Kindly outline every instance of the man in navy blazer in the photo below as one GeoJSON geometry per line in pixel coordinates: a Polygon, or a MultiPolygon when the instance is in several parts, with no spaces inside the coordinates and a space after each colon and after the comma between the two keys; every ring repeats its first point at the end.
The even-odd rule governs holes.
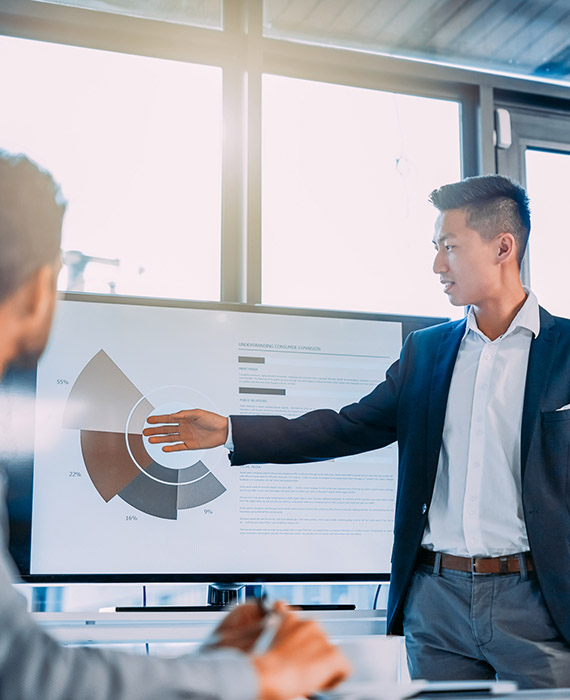
{"type": "Polygon", "coordinates": [[[228,445],[232,464],[309,462],[372,450],[398,441],[399,470],[388,617],[388,633],[405,635],[411,676],[435,679],[514,679],[523,687],[570,686],[570,320],[551,316],[521,283],[520,268],[530,229],[528,200],[522,186],[496,174],[466,179],[432,192],[431,200],[440,212],[436,227],[434,268],[452,304],[470,307],[465,319],[413,332],[406,340],[399,360],[390,367],[383,382],[362,400],[338,411],[316,410],[293,420],[275,416],[220,416],[196,409],[148,419],[162,425],[145,430],[152,442],[166,442],[165,451],[228,445]]]}

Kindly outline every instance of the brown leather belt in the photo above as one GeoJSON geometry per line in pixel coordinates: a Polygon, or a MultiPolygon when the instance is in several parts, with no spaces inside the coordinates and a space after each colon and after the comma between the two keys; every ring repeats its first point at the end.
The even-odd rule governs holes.
{"type": "MultiPolygon", "coordinates": [[[[440,568],[479,574],[503,574],[520,573],[521,570],[520,565],[519,555],[515,555],[496,557],[464,557],[441,553],[441,557],[440,568]]],[[[422,548],[417,559],[417,564],[423,564],[434,566],[436,562],[436,552],[422,548]]],[[[535,569],[531,554],[525,551],[524,556],[527,571],[533,572],[535,569]]]]}

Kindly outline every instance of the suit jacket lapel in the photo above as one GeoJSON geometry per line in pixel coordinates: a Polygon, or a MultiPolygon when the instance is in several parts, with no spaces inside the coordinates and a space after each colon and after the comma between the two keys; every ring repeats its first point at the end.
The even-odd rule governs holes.
{"type": "Polygon", "coordinates": [[[466,317],[441,335],[431,379],[429,401],[427,448],[427,467],[428,485],[431,490],[435,478],[440,450],[447,402],[452,375],[461,341],[465,332],[466,317]]]}
{"type": "Polygon", "coordinates": [[[529,449],[539,416],[541,401],[549,380],[559,334],[556,329],[554,318],[544,309],[540,306],[540,331],[538,336],[532,340],[530,349],[523,408],[521,434],[521,470],[523,477],[525,470],[529,449]]]}

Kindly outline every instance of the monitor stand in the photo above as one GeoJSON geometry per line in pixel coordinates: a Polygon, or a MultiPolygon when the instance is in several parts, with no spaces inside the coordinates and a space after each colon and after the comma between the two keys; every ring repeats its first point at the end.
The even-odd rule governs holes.
{"type": "Polygon", "coordinates": [[[219,583],[211,583],[208,587],[208,605],[213,606],[218,608],[245,602],[245,584],[219,583]]]}
{"type": "Polygon", "coordinates": [[[211,583],[208,587],[207,605],[171,605],[149,606],[117,606],[114,612],[197,612],[220,611],[231,605],[241,603],[245,601],[245,584],[221,583],[211,583]]]}

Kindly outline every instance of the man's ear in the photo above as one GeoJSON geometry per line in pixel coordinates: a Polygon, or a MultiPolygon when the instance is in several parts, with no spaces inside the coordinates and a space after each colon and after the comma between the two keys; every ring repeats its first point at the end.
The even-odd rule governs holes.
{"type": "Polygon", "coordinates": [[[50,321],[53,310],[56,290],[56,270],[54,264],[45,264],[33,273],[17,292],[16,302],[19,319],[22,325],[30,331],[43,328],[46,322],[50,321]]]}
{"type": "Polygon", "coordinates": [[[497,262],[502,263],[509,261],[516,258],[516,250],[517,246],[514,237],[511,233],[502,233],[497,236],[496,241],[497,246],[496,253],[497,262]]]}

